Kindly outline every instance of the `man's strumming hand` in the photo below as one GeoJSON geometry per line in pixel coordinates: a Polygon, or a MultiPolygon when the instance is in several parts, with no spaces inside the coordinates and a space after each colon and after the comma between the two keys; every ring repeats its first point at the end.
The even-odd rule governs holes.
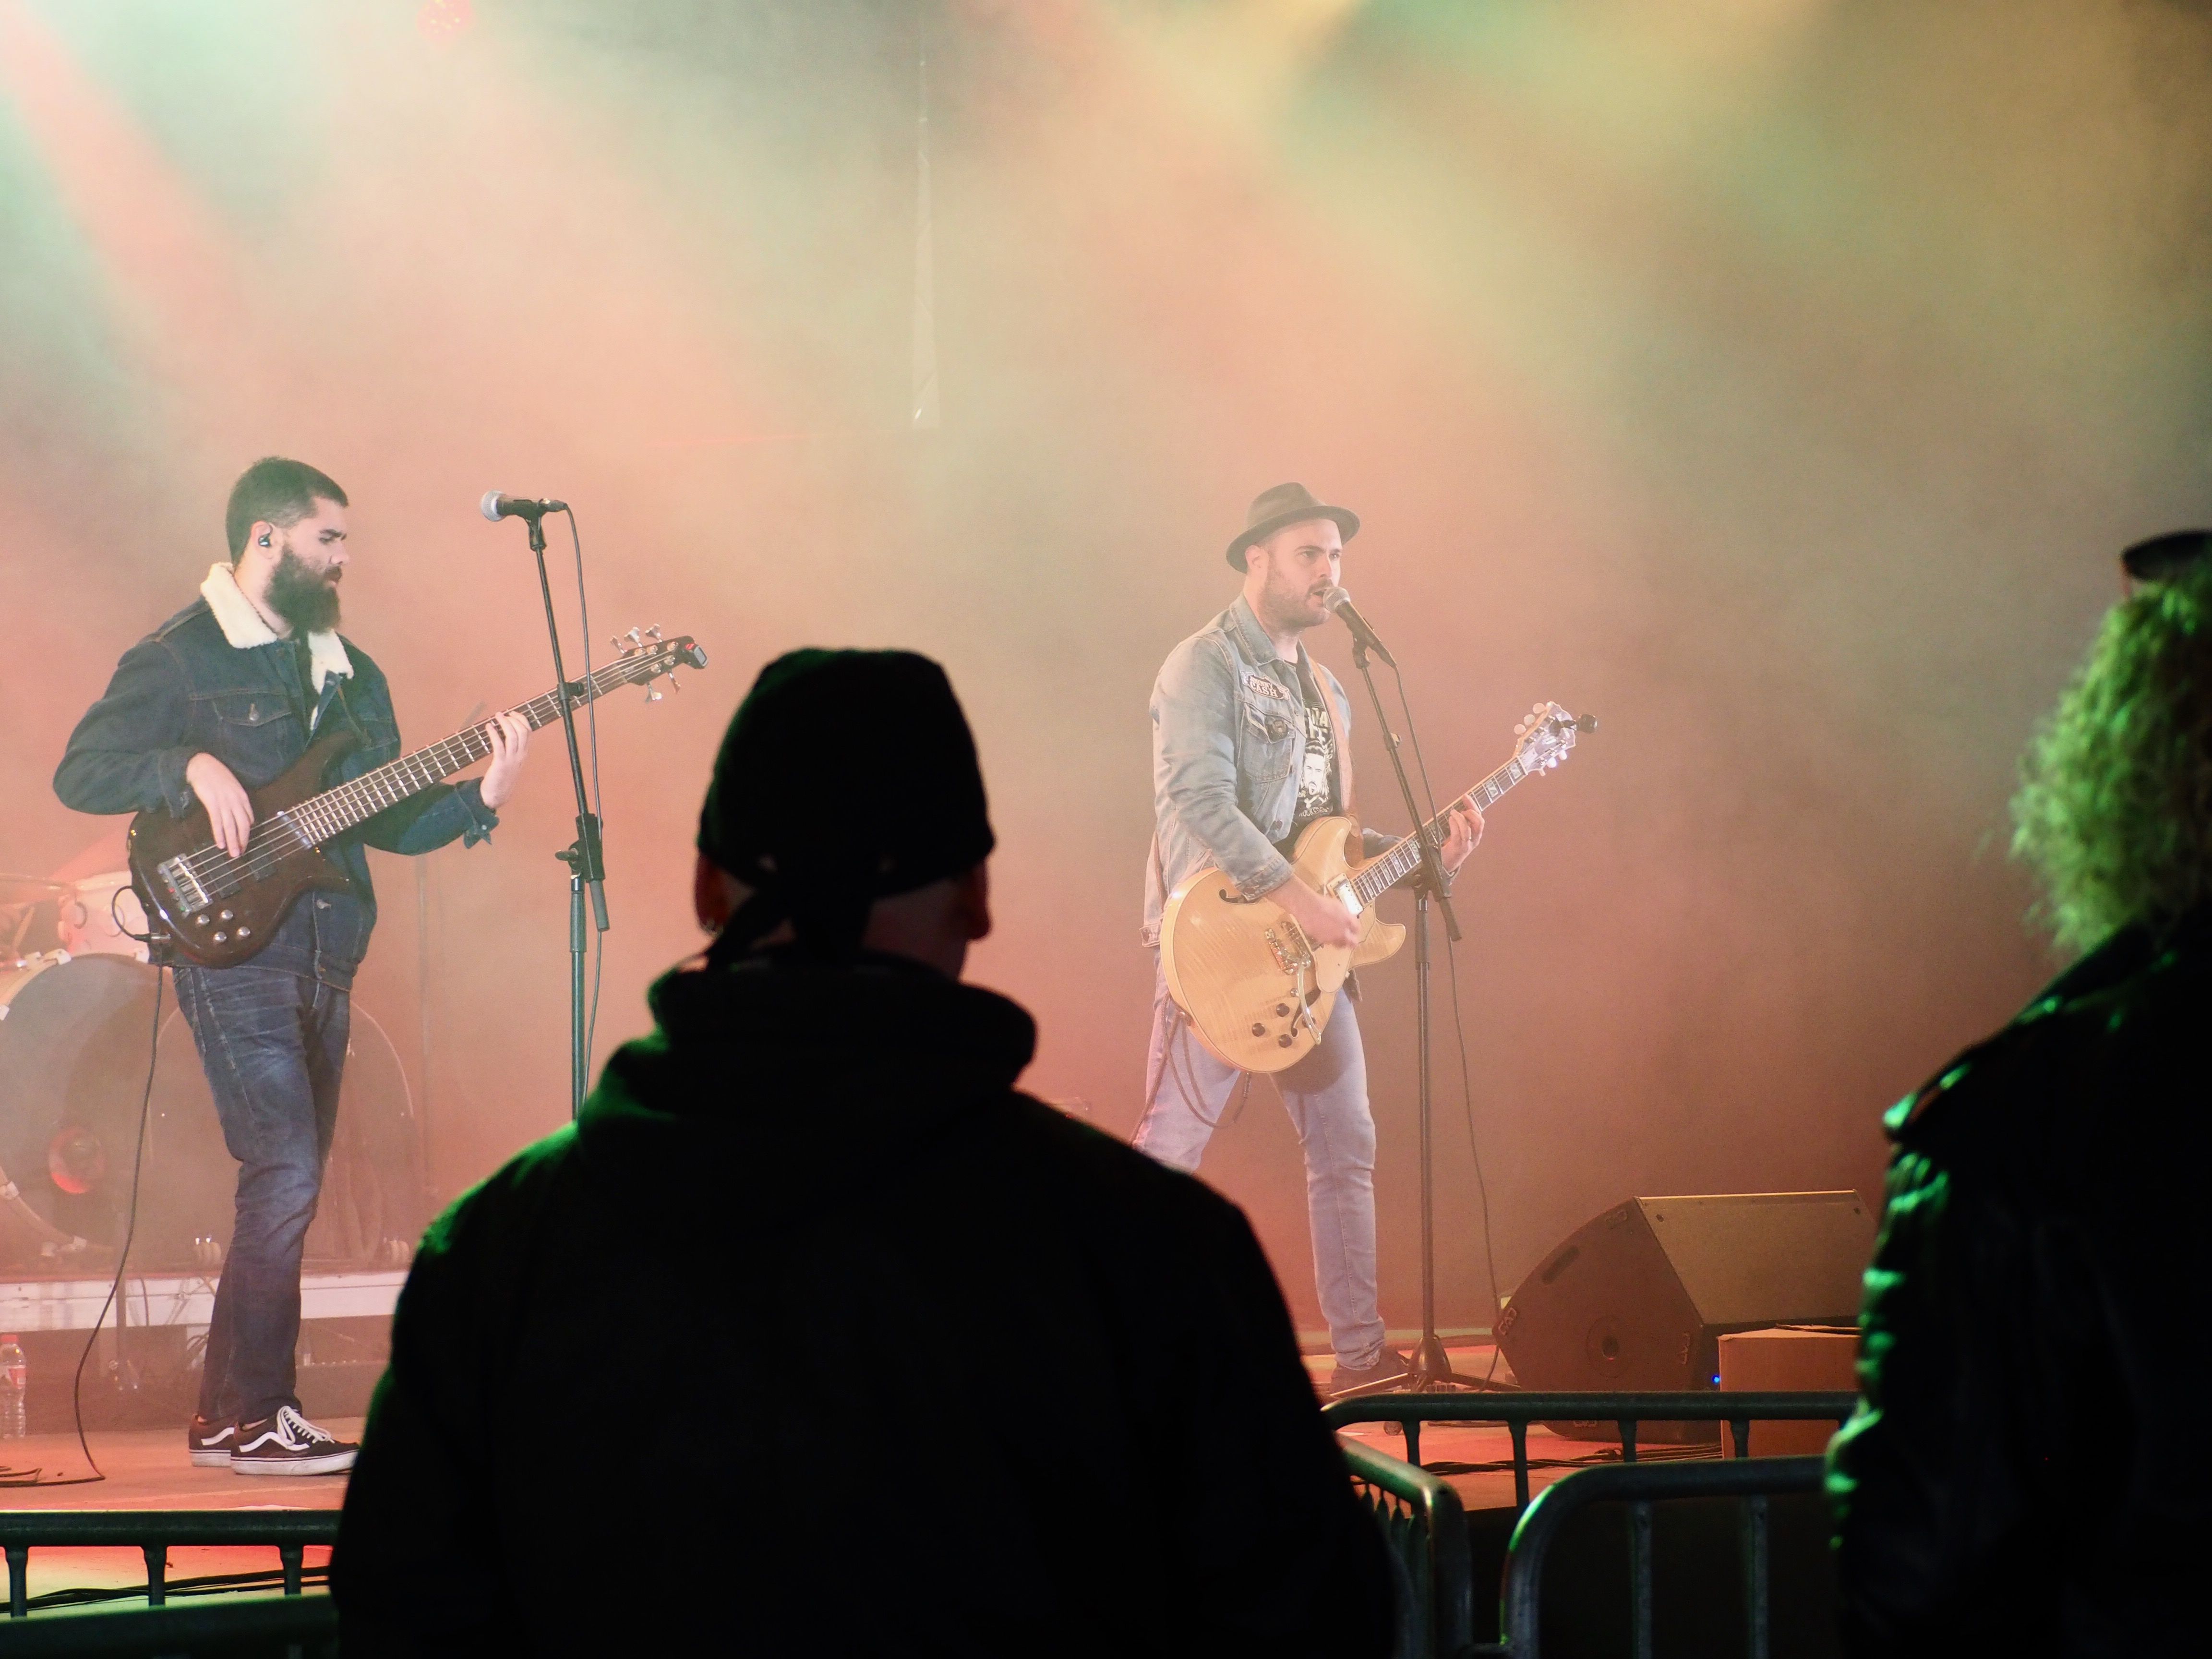
{"type": "Polygon", "coordinates": [[[246,791],[227,765],[209,752],[192,755],[184,771],[186,782],[206,811],[217,845],[232,859],[241,857],[254,821],[254,812],[246,791]]]}
{"type": "Polygon", "coordinates": [[[1266,895],[1286,912],[1314,946],[1352,947],[1358,943],[1361,925],[1340,900],[1322,895],[1295,875],[1266,895]]]}

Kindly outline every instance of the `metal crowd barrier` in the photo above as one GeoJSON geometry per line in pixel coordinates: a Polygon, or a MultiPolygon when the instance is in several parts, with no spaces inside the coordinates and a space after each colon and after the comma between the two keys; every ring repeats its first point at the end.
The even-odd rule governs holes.
{"type": "Polygon", "coordinates": [[[1747,1649],[1751,1659],[1769,1659],[1771,1627],[1768,1498],[1819,1491],[1825,1460],[1809,1456],[1613,1466],[1585,1469],[1565,1477],[1540,1493],[1520,1519],[1508,1551],[1501,1613],[1502,1644],[1478,1650],[1516,1659],[1540,1659],[1540,1585],[1547,1554],[1571,1519],[1594,1503],[1624,1502],[1630,1505],[1631,1632],[1634,1659],[1650,1659],[1653,1650],[1651,1540],[1653,1502],[1729,1496],[1744,1499],[1741,1535],[1744,1567],[1747,1649]]]}
{"type": "Polygon", "coordinates": [[[1367,1422],[1397,1422],[1404,1429],[1407,1462],[1420,1466],[1420,1427],[1425,1423],[1504,1423],[1512,1437],[1516,1509],[1527,1510],[1530,1501],[1527,1432],[1529,1424],[1548,1421],[1611,1421],[1620,1429],[1623,1463],[1635,1463],[1639,1422],[1717,1421],[1729,1424],[1738,1458],[1745,1456],[1752,1422],[1764,1420],[1846,1420],[1857,1403],[1855,1393],[1716,1391],[1551,1393],[1515,1390],[1483,1390],[1443,1393],[1382,1393],[1339,1401],[1324,1408],[1323,1418],[1334,1429],[1367,1422]]]}
{"type": "MultiPolygon", "coordinates": [[[[167,1550],[177,1547],[273,1547],[278,1553],[286,1597],[300,1596],[305,1548],[335,1545],[340,1513],[335,1509],[290,1510],[0,1510],[0,1542],[8,1563],[10,1619],[22,1619],[27,1615],[28,1555],[33,1547],[137,1547],[143,1552],[148,1569],[147,1597],[153,1607],[166,1603],[167,1550]]],[[[21,1632],[12,1631],[3,1640],[13,1649],[21,1632]]]]}
{"type": "Polygon", "coordinates": [[[1370,1505],[1395,1556],[1404,1569],[1410,1593],[1401,1648],[1407,1659],[1460,1659],[1474,1652],[1472,1627],[1472,1566],[1463,1509],[1456,1492],[1445,1480],[1405,1462],[1340,1438],[1352,1480],[1370,1505]]]}

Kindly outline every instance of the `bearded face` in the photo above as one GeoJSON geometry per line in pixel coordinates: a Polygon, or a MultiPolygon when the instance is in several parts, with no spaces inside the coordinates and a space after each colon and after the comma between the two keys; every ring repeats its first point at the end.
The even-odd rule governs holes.
{"type": "Polygon", "coordinates": [[[288,546],[272,573],[267,596],[268,605],[298,633],[324,632],[335,629],[341,615],[337,569],[316,569],[288,546]]]}

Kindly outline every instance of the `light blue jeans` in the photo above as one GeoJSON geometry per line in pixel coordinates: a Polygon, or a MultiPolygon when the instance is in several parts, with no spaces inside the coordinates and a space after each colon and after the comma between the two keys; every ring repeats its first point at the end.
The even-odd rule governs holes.
{"type": "MultiPolygon", "coordinates": [[[[1316,1291],[1339,1364],[1362,1370],[1380,1358],[1386,1333],[1378,1306],[1374,1180],[1376,1135],[1370,1110],[1364,1051],[1353,1001],[1340,991],[1320,1048],[1273,1079],[1303,1147],[1316,1291]]],[[[1133,1138],[1133,1146],[1169,1167],[1194,1173],[1243,1074],[1206,1049],[1160,979],[1157,979],[1146,1082],[1148,1107],[1133,1138]]]]}

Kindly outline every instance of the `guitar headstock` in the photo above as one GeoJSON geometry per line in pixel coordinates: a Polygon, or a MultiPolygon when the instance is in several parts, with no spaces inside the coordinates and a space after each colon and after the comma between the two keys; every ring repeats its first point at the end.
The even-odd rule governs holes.
{"type": "Polygon", "coordinates": [[[1594,716],[1576,717],[1555,702],[1540,702],[1534,705],[1529,716],[1515,726],[1516,757],[1526,775],[1557,769],[1575,745],[1578,734],[1595,732],[1598,723],[1594,716]]]}
{"type": "Polygon", "coordinates": [[[664,638],[659,626],[641,629],[635,627],[610,639],[620,654],[609,671],[615,684],[647,685],[647,701],[660,701],[663,694],[651,683],[665,675],[671,689],[681,690],[674,672],[679,666],[703,670],[708,658],[690,636],[664,638]]]}

